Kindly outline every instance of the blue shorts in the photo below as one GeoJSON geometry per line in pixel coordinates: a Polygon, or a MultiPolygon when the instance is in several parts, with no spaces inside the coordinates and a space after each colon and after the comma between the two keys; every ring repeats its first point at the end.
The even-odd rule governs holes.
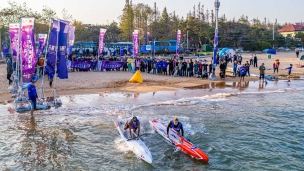
{"type": "Polygon", "coordinates": [[[31,104],[32,109],[36,109],[36,100],[34,101],[32,101],[31,104]]]}

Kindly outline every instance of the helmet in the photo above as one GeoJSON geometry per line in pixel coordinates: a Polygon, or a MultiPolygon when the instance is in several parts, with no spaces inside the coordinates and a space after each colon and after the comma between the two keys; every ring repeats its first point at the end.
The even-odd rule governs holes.
{"type": "Polygon", "coordinates": [[[134,116],[132,119],[133,122],[137,122],[137,117],[134,116]]]}

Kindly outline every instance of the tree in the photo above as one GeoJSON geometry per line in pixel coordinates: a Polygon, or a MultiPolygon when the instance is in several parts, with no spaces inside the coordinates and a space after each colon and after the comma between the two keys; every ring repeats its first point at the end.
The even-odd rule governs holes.
{"type": "Polygon", "coordinates": [[[304,33],[302,32],[297,32],[295,36],[295,38],[300,40],[303,45],[304,42],[304,33]]]}
{"type": "Polygon", "coordinates": [[[123,14],[119,17],[120,19],[120,26],[119,26],[122,32],[120,36],[122,40],[127,41],[132,41],[131,37],[134,30],[134,22],[133,24],[134,18],[134,14],[133,10],[132,1],[126,0],[126,2],[125,6],[123,10],[123,14]]]}

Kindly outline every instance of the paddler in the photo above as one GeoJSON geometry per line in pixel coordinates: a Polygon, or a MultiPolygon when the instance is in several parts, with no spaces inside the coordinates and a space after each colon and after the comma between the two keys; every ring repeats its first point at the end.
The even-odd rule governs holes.
{"type": "Polygon", "coordinates": [[[178,118],[174,118],[174,119],[170,121],[167,127],[167,133],[166,137],[168,137],[169,132],[169,128],[171,128],[177,132],[179,135],[181,131],[182,134],[180,135],[184,136],[184,132],[183,128],[182,123],[178,121],[178,118]]]}
{"type": "Polygon", "coordinates": [[[137,137],[138,139],[140,136],[140,122],[137,118],[137,117],[134,116],[132,119],[127,121],[124,126],[124,130],[128,129],[129,127],[130,134],[130,138],[132,138],[132,133],[133,131],[136,135],[136,130],[138,130],[137,137]]]}

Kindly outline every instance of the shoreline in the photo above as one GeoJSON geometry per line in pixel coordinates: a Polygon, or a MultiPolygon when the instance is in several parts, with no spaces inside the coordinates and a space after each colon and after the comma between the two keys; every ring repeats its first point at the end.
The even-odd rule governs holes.
{"type": "MultiPolygon", "coordinates": [[[[217,80],[210,80],[198,78],[190,78],[185,81],[178,81],[173,82],[167,81],[160,81],[160,82],[153,80],[147,80],[142,83],[131,83],[127,80],[119,81],[113,81],[108,83],[108,85],[102,85],[98,88],[86,88],[64,89],[57,89],[57,93],[60,96],[78,95],[97,94],[101,95],[105,93],[121,92],[144,93],[151,92],[170,91],[174,91],[186,89],[194,89],[198,87],[203,87],[212,83],[217,83],[217,84],[233,82],[239,82],[239,77],[226,77],[226,80],[220,80],[218,77],[217,80]]],[[[8,93],[0,93],[0,104],[3,104],[13,102],[14,98],[11,98],[12,94],[8,93]]],[[[245,77],[245,81],[257,81],[260,80],[256,77],[245,77]]],[[[53,89],[47,88],[44,92],[46,97],[51,95],[53,89]]],[[[39,94],[40,87],[36,84],[37,93],[39,94]]],[[[161,76],[157,75],[159,77],[165,78],[169,76],[161,76]]],[[[177,76],[172,78],[178,78],[177,76]]],[[[143,78],[145,75],[143,73],[143,78]]]]}

